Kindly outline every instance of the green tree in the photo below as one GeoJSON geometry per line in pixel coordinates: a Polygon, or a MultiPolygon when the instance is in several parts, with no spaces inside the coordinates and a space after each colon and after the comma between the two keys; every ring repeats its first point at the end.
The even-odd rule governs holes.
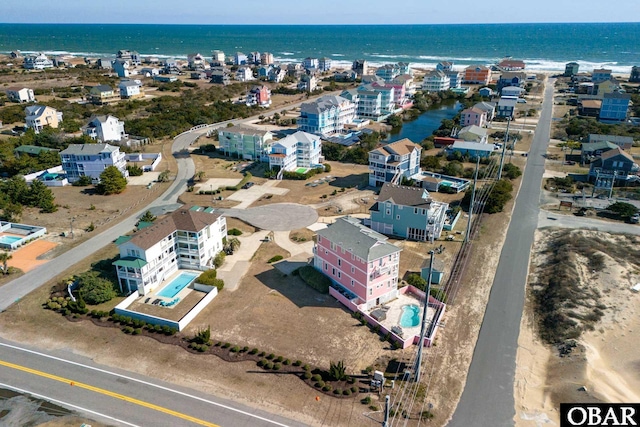
{"type": "Polygon", "coordinates": [[[407,283],[419,289],[424,291],[426,288],[427,281],[418,274],[412,273],[414,274],[410,274],[407,278],[407,283]]]}
{"type": "Polygon", "coordinates": [[[140,221],[143,222],[153,222],[158,218],[152,214],[148,209],[140,218],[140,221]]]}
{"type": "Polygon", "coordinates": [[[19,203],[7,202],[4,206],[2,216],[3,220],[10,222],[17,222],[20,218],[22,214],[23,210],[23,206],[19,203]]]}
{"type": "Polygon", "coordinates": [[[42,213],[50,213],[55,212],[57,208],[54,202],[54,196],[52,192],[42,181],[34,180],[31,184],[28,194],[25,201],[27,205],[40,208],[42,213]]]}
{"type": "Polygon", "coordinates": [[[194,180],[199,181],[197,182],[202,182],[204,179],[206,175],[206,172],[202,171],[198,171],[194,176],[194,180]]]}
{"type": "Polygon", "coordinates": [[[167,182],[169,181],[170,171],[168,170],[164,170],[166,171],[161,172],[158,177],[158,182],[167,182]]]}
{"type": "Polygon", "coordinates": [[[615,202],[607,207],[607,210],[617,215],[623,219],[629,218],[637,213],[638,209],[632,204],[624,202],[615,202]]]}
{"type": "Polygon", "coordinates": [[[440,157],[434,156],[426,156],[422,158],[421,162],[421,166],[427,170],[432,171],[438,171],[442,168],[441,167],[440,157]]]}
{"type": "Polygon", "coordinates": [[[330,365],[329,374],[332,379],[336,381],[341,381],[345,379],[346,379],[346,369],[343,361],[338,361],[340,362],[335,363],[332,361],[330,361],[330,365]]]}
{"type": "Polygon", "coordinates": [[[92,271],[91,271],[80,274],[77,278],[79,286],[79,292],[88,304],[95,305],[111,300],[117,295],[112,282],[99,276],[98,272],[92,271]]]}
{"type": "Polygon", "coordinates": [[[127,165],[127,170],[129,174],[129,176],[142,176],[143,174],[143,169],[138,166],[139,165],[134,164],[132,165],[127,165]]]}
{"type": "Polygon", "coordinates": [[[443,173],[450,176],[462,176],[464,169],[463,165],[460,161],[456,160],[454,160],[445,165],[443,169],[443,173]]]}
{"type": "Polygon", "coordinates": [[[511,163],[508,163],[503,166],[503,176],[507,177],[509,179],[515,179],[522,175],[522,173],[521,169],[517,166],[511,163]]]}
{"type": "Polygon", "coordinates": [[[118,194],[122,192],[126,189],[127,182],[126,179],[118,169],[114,166],[108,166],[100,175],[100,183],[96,187],[97,193],[105,195],[118,194]]]}
{"type": "Polygon", "coordinates": [[[11,258],[12,260],[12,255],[10,253],[6,252],[2,251],[4,252],[0,252],[0,262],[2,262],[3,268],[3,274],[8,274],[8,262],[11,258]]]}
{"type": "Polygon", "coordinates": [[[79,179],[72,183],[73,186],[84,187],[88,186],[92,184],[92,180],[90,176],[88,176],[84,175],[79,177],[79,179]]]}
{"type": "Polygon", "coordinates": [[[488,197],[486,201],[484,210],[488,213],[494,213],[501,212],[506,204],[512,197],[511,193],[513,189],[511,182],[505,179],[502,179],[495,184],[488,197]]]}
{"type": "Polygon", "coordinates": [[[389,116],[386,121],[392,128],[392,129],[396,130],[401,128],[403,124],[403,121],[401,116],[393,114],[394,115],[389,116]]]}

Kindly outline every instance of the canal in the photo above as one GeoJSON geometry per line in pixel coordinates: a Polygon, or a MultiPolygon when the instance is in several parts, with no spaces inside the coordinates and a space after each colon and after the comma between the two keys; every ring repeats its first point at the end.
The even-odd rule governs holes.
{"type": "Polygon", "coordinates": [[[429,136],[440,127],[442,120],[447,119],[451,119],[457,115],[461,107],[460,101],[452,100],[447,100],[437,106],[433,106],[419,116],[414,120],[408,122],[404,122],[402,127],[399,132],[390,134],[383,142],[388,143],[394,142],[402,139],[407,138],[414,142],[419,144],[422,140],[429,136]]]}

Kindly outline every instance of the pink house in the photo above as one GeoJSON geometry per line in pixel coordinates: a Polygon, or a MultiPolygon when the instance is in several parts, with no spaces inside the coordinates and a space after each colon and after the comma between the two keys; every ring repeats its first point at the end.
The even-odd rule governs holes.
{"type": "Polygon", "coordinates": [[[460,123],[462,127],[470,126],[475,125],[479,127],[483,127],[487,121],[487,113],[479,108],[473,107],[463,110],[461,113],[460,123]]]}
{"type": "Polygon", "coordinates": [[[314,252],[314,267],[331,279],[334,284],[342,294],[349,295],[349,299],[362,309],[370,309],[393,299],[397,298],[397,291],[400,249],[387,241],[387,237],[372,230],[360,224],[359,220],[351,217],[342,217],[327,228],[317,232],[317,242],[314,252]]]}

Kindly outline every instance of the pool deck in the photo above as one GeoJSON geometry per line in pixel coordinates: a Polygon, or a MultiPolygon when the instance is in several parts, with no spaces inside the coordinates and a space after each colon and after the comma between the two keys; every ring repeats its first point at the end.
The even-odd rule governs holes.
{"type": "MultiPolygon", "coordinates": [[[[420,306],[419,318],[421,322],[424,308],[424,302],[412,294],[409,293],[405,294],[398,294],[398,298],[389,302],[384,304],[384,306],[387,310],[386,315],[386,319],[380,322],[379,323],[388,330],[395,326],[399,326],[402,313],[402,307],[406,305],[416,305],[420,306]]],[[[406,338],[413,336],[417,336],[420,334],[421,324],[418,324],[418,326],[409,328],[405,327],[402,327],[403,333],[403,337],[406,338]]],[[[432,319],[435,314],[435,309],[429,307],[427,313],[428,318],[432,319]]]]}
{"type": "Polygon", "coordinates": [[[140,298],[140,302],[151,305],[156,300],[160,300],[168,303],[178,297],[179,301],[175,304],[171,306],[159,306],[157,307],[172,309],[179,305],[190,293],[194,291],[193,286],[193,281],[188,285],[186,286],[172,298],[165,297],[157,295],[158,293],[179,276],[184,273],[192,273],[196,275],[196,277],[200,275],[201,271],[191,270],[178,270],[167,278],[153,290],[140,298]]]}

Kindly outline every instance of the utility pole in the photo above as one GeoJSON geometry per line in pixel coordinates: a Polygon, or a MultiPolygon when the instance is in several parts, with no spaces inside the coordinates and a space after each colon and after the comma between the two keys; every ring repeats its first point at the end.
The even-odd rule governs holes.
{"type": "Polygon", "coordinates": [[[501,179],[504,161],[506,149],[509,138],[509,134],[510,124],[511,118],[507,118],[507,127],[505,135],[504,144],[503,143],[501,158],[499,171],[497,179],[499,180],[501,179]]]}
{"type": "Polygon", "coordinates": [[[477,180],[479,169],[479,156],[477,156],[476,167],[474,175],[474,180],[469,210],[468,221],[465,238],[465,242],[468,242],[470,238],[470,231],[475,200],[475,194],[476,190],[477,180]]]}
{"type": "Polygon", "coordinates": [[[426,332],[428,308],[433,267],[434,257],[434,251],[432,250],[428,253],[430,253],[430,257],[429,272],[425,292],[425,302],[423,312],[422,322],[420,336],[418,352],[414,368],[414,382],[419,382],[420,378],[420,373],[425,336],[426,332]]]}
{"type": "Polygon", "coordinates": [[[390,412],[390,395],[386,395],[385,399],[385,403],[384,418],[383,427],[388,427],[390,426],[389,422],[390,412]]]}

